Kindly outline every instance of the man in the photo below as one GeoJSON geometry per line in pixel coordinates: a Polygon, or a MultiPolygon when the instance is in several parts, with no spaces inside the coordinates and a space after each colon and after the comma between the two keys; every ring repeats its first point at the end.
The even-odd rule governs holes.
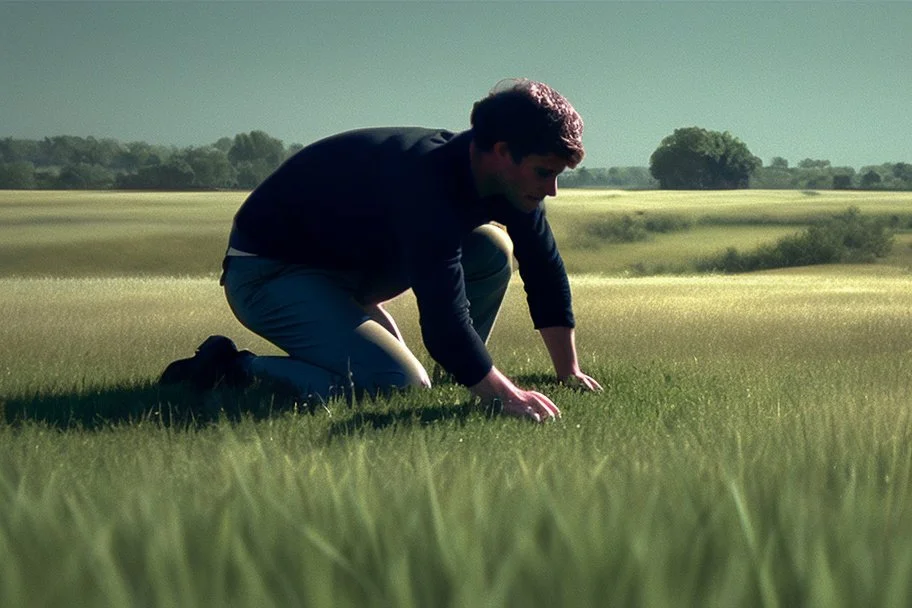
{"type": "Polygon", "coordinates": [[[266,377],[292,384],[304,395],[381,393],[410,386],[431,386],[427,373],[405,344],[392,318],[382,304],[411,287],[417,299],[423,342],[436,362],[483,401],[500,401],[504,413],[544,421],[561,415],[547,395],[519,388],[493,364],[485,345],[506,291],[515,253],[535,328],[540,331],[559,378],[593,391],[602,387],[578,367],[569,281],[542,206],[545,196],[556,196],[556,178],[567,167],[575,167],[583,157],[581,118],[568,101],[545,84],[524,79],[503,81],[473,107],[470,130],[460,133],[419,128],[376,128],[347,132],[318,141],[297,152],[249,195],[234,218],[222,280],[228,302],[240,323],[288,353],[288,357],[257,357],[248,352],[238,353],[230,339],[215,335],[202,344],[194,358],[174,363],[162,381],[196,380],[206,385],[225,375],[266,377]]]}

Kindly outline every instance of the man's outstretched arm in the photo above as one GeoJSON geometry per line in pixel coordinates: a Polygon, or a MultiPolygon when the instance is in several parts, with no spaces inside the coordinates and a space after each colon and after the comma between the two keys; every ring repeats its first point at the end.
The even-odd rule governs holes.
{"type": "Polygon", "coordinates": [[[601,385],[591,377],[582,372],[579,366],[575,342],[575,333],[573,328],[556,326],[543,328],[539,330],[553,363],[558,378],[563,382],[574,383],[583,388],[594,391],[602,390],[601,385]]]}

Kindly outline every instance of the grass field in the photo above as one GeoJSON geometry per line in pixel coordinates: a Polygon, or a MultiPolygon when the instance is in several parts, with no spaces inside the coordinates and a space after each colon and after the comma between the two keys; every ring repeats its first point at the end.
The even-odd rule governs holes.
{"type": "MultiPolygon", "coordinates": [[[[607,388],[602,394],[581,394],[552,383],[546,354],[525,312],[520,282],[513,285],[492,338],[491,350],[500,369],[551,396],[563,410],[562,420],[542,426],[487,415],[453,384],[352,408],[338,401],[311,412],[261,394],[213,393],[200,402],[152,383],[167,361],[188,354],[207,334],[224,333],[257,352],[275,352],[232,319],[215,280],[227,226],[243,195],[237,193],[165,194],[0,192],[0,409],[0,605],[307,606],[907,606],[912,598],[912,283],[908,233],[899,231],[891,256],[873,265],[800,268],[742,275],[696,275],[686,271],[691,258],[729,246],[748,248],[800,229],[812,218],[857,206],[862,213],[904,218],[912,206],[910,194],[763,192],[692,193],[566,191],[548,207],[573,283],[582,366],[607,388]],[[686,215],[690,227],[633,243],[594,243],[582,228],[610,214],[686,215]]],[[[427,364],[409,294],[391,304],[408,343],[427,364]]]]}

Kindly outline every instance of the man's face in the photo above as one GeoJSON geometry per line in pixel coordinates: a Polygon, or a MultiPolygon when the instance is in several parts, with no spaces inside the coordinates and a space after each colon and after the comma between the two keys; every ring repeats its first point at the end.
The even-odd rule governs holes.
{"type": "Polygon", "coordinates": [[[554,154],[544,155],[531,154],[526,156],[517,164],[511,157],[502,164],[501,181],[502,193],[513,206],[523,212],[530,213],[536,210],[547,196],[555,196],[557,192],[557,177],[567,166],[567,162],[554,154]]]}

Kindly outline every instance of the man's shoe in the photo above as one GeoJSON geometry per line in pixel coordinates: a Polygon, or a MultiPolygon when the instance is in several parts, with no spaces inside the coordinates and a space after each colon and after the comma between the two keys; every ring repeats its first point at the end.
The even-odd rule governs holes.
{"type": "Polygon", "coordinates": [[[209,390],[223,383],[235,385],[240,383],[242,374],[238,367],[238,361],[240,354],[234,342],[225,336],[217,335],[211,335],[196,350],[196,354],[192,357],[174,361],[166,367],[159,380],[160,384],[185,384],[201,391],[209,390]]]}

